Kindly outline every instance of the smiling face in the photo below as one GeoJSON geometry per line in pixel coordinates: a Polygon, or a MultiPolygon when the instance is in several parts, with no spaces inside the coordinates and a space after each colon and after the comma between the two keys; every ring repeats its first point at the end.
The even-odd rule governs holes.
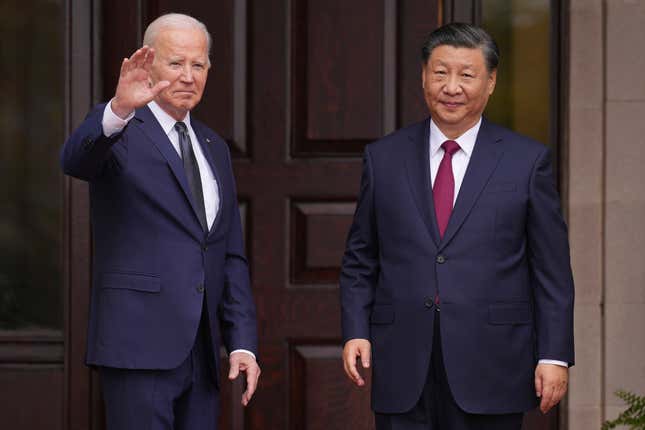
{"type": "Polygon", "coordinates": [[[202,96],[206,82],[209,68],[208,59],[208,45],[207,38],[204,32],[198,28],[164,28],[159,32],[154,43],[155,57],[150,73],[152,84],[164,80],[170,81],[171,85],[162,91],[155,99],[161,108],[178,121],[183,120],[188,112],[198,104],[202,96]]]}
{"type": "Polygon", "coordinates": [[[482,50],[477,48],[454,47],[447,45],[440,45],[433,49],[429,58],[422,70],[422,78],[425,100],[433,120],[439,128],[448,138],[455,139],[474,126],[480,118],[495,87],[496,79],[496,70],[488,72],[482,50]]]}

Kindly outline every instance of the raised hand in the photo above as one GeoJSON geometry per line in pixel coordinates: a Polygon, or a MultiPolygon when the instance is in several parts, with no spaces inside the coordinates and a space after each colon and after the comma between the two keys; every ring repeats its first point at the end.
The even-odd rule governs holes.
{"type": "Polygon", "coordinates": [[[167,88],[171,83],[166,80],[160,81],[153,85],[150,74],[150,70],[155,56],[154,49],[144,45],[143,47],[134,52],[130,58],[124,58],[121,67],[120,74],[115,96],[110,107],[115,114],[124,119],[137,108],[146,104],[156,97],[157,94],[167,88]]]}

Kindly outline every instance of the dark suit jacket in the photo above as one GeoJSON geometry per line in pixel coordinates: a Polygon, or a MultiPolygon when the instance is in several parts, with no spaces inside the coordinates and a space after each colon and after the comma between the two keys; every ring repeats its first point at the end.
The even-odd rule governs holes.
{"type": "Polygon", "coordinates": [[[444,237],[440,241],[433,202],[429,165],[429,119],[384,137],[366,148],[360,194],[343,261],[340,283],[343,339],[364,338],[372,342],[373,362],[372,407],[380,413],[399,413],[411,409],[419,398],[425,382],[431,354],[434,310],[432,299],[437,292],[440,297],[441,336],[448,381],[456,402],[466,411],[472,413],[507,413],[525,411],[535,407],[534,370],[538,359],[547,358],[573,363],[573,287],[566,226],[562,218],[547,147],[492,123],[484,119],[444,237]]]}
{"type": "Polygon", "coordinates": [[[205,295],[207,299],[215,360],[219,360],[219,346],[223,343],[229,351],[240,348],[256,352],[257,343],[255,308],[250,287],[247,262],[244,254],[242,232],[230,155],[226,143],[210,129],[192,118],[191,123],[211,168],[216,176],[220,194],[220,209],[209,233],[204,232],[195,211],[181,160],[148,106],[139,109],[122,132],[108,138],[103,135],[101,122],[105,103],[96,107],[67,141],[62,151],[61,162],[64,173],[89,182],[93,239],[93,278],[89,320],[87,364],[133,369],[169,369],[178,366],[188,355],[194,343],[205,295]]]}

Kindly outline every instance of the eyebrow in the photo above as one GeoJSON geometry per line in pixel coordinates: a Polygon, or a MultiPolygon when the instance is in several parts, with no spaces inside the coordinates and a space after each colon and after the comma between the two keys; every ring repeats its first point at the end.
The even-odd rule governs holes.
{"type": "MultiPolygon", "coordinates": [[[[474,64],[472,63],[466,63],[464,64],[457,64],[457,67],[466,68],[474,68],[474,64]]],[[[446,67],[451,66],[441,60],[436,60],[438,64],[437,65],[446,67]]]]}

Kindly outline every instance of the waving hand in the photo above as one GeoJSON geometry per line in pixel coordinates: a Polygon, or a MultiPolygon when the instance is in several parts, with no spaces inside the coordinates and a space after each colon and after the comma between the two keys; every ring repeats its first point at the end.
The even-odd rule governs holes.
{"type": "Polygon", "coordinates": [[[155,56],[154,49],[144,45],[143,47],[134,52],[130,58],[124,58],[121,67],[120,74],[115,96],[112,102],[111,108],[115,114],[124,119],[134,110],[146,104],[157,96],[157,94],[169,86],[170,82],[166,80],[160,81],[153,85],[150,73],[150,70],[155,56]]]}

